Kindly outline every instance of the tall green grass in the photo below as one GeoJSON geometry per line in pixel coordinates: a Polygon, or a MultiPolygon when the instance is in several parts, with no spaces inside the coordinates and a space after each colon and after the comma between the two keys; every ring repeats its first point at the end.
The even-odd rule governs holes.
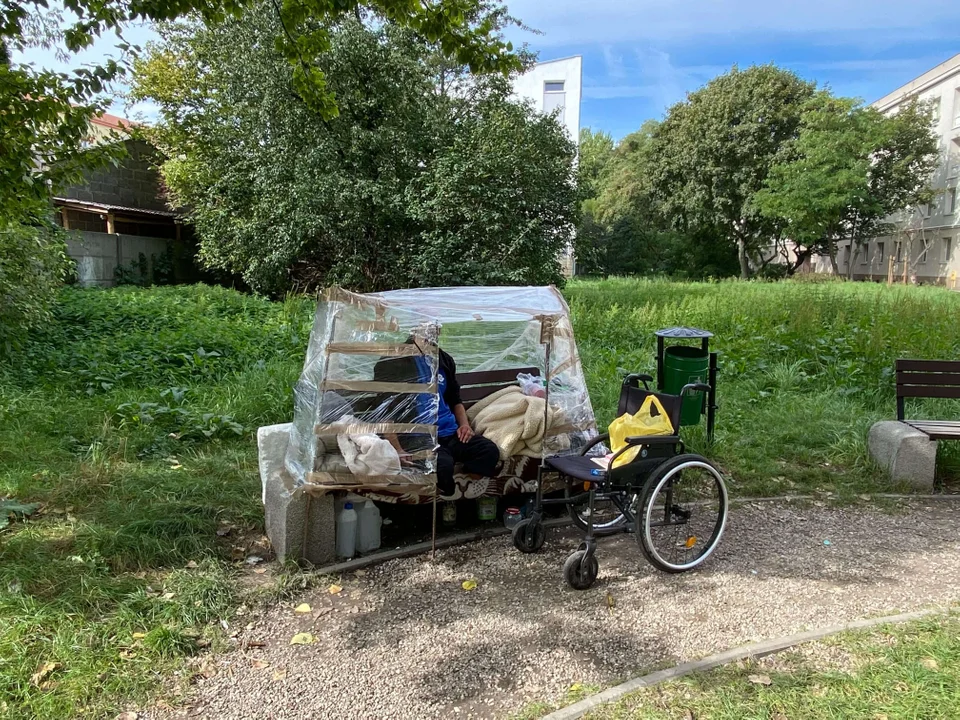
{"type": "MultiPolygon", "coordinates": [[[[33,335],[23,353],[0,366],[0,495],[45,503],[41,516],[0,533],[0,717],[112,717],[125,699],[144,699],[162,677],[219,634],[241,600],[232,563],[243,556],[245,537],[258,538],[262,522],[254,433],[257,426],[290,420],[293,384],[301,370],[314,304],[303,297],[277,303],[219,288],[197,287],[64,291],[55,319],[33,335]],[[34,676],[50,662],[57,667],[42,680],[34,676]],[[223,527],[240,528],[224,538],[216,533],[223,527]]],[[[816,284],[698,283],[615,279],[602,282],[571,282],[566,291],[593,405],[601,426],[612,421],[623,373],[654,370],[655,329],[683,323],[716,332],[713,347],[721,352],[717,442],[708,448],[701,426],[686,433],[690,444],[718,461],[729,475],[733,492],[743,495],[817,491],[844,495],[890,487],[866,459],[865,436],[871,422],[894,415],[892,363],[899,356],[958,358],[960,296],[942,290],[839,283],[816,284]]],[[[955,403],[945,402],[916,407],[918,413],[957,418],[955,403]]],[[[959,474],[956,449],[945,452],[940,471],[946,484],[959,474]]]]}

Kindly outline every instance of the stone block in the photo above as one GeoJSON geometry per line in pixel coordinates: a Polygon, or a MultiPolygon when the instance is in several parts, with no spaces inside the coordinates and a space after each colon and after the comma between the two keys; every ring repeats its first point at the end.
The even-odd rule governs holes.
{"type": "Polygon", "coordinates": [[[876,462],[887,471],[892,480],[906,483],[919,490],[932,491],[935,475],[937,442],[930,440],[928,436],[906,424],[898,421],[880,421],[871,427],[868,438],[868,446],[869,452],[876,462]]]}
{"type": "Polygon", "coordinates": [[[279,560],[305,560],[317,566],[335,562],[335,525],[333,496],[329,494],[309,497],[301,487],[297,487],[283,463],[289,439],[290,423],[259,427],[257,437],[266,531],[279,560]]]}

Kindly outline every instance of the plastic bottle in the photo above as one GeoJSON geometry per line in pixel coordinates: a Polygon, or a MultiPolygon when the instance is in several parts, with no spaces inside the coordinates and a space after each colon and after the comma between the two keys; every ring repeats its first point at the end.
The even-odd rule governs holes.
{"type": "Polygon", "coordinates": [[[356,552],[358,521],[358,516],[351,502],[347,502],[337,518],[336,527],[336,545],[337,555],[343,558],[352,558],[356,552]]]}
{"type": "Polygon", "coordinates": [[[504,524],[506,528],[511,529],[517,525],[521,521],[523,516],[518,508],[510,507],[505,510],[504,517],[504,524]]]}
{"type": "Polygon", "coordinates": [[[367,499],[358,509],[357,552],[362,553],[372,552],[381,546],[381,522],[380,511],[372,500],[367,499]]]}

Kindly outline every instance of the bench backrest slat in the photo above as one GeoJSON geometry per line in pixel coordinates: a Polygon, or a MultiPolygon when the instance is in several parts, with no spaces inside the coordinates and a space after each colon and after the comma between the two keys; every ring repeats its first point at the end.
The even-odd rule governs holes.
{"type": "Polygon", "coordinates": [[[937,398],[960,399],[960,361],[908,359],[896,360],[896,391],[898,420],[904,421],[905,417],[904,398],[937,398]]]}
{"type": "Polygon", "coordinates": [[[461,387],[461,398],[465,407],[469,407],[478,401],[504,388],[515,384],[517,375],[521,373],[528,373],[532,375],[543,375],[538,368],[527,367],[522,368],[464,373],[458,373],[457,377],[461,387]]]}

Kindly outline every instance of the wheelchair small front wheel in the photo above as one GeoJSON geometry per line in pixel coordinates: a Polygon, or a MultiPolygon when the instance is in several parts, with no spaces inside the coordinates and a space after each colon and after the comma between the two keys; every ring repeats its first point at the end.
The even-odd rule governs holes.
{"type": "Polygon", "coordinates": [[[538,551],[543,547],[545,540],[545,529],[541,521],[531,518],[526,518],[518,523],[514,528],[512,532],[512,537],[514,545],[517,549],[524,553],[534,553],[538,551]]]}
{"type": "Polygon", "coordinates": [[[664,572],[677,573],[692,569],[704,562],[716,548],[725,529],[728,507],[727,491],[719,470],[704,457],[693,454],[682,454],[667,460],[650,475],[642,490],[637,535],[638,543],[647,560],[655,567],[664,572]]]}
{"type": "Polygon", "coordinates": [[[589,558],[585,558],[587,551],[582,549],[574,552],[567,558],[563,566],[564,579],[571,588],[577,590],[585,590],[592,586],[598,577],[599,569],[599,564],[595,555],[591,553],[589,558]]]}

